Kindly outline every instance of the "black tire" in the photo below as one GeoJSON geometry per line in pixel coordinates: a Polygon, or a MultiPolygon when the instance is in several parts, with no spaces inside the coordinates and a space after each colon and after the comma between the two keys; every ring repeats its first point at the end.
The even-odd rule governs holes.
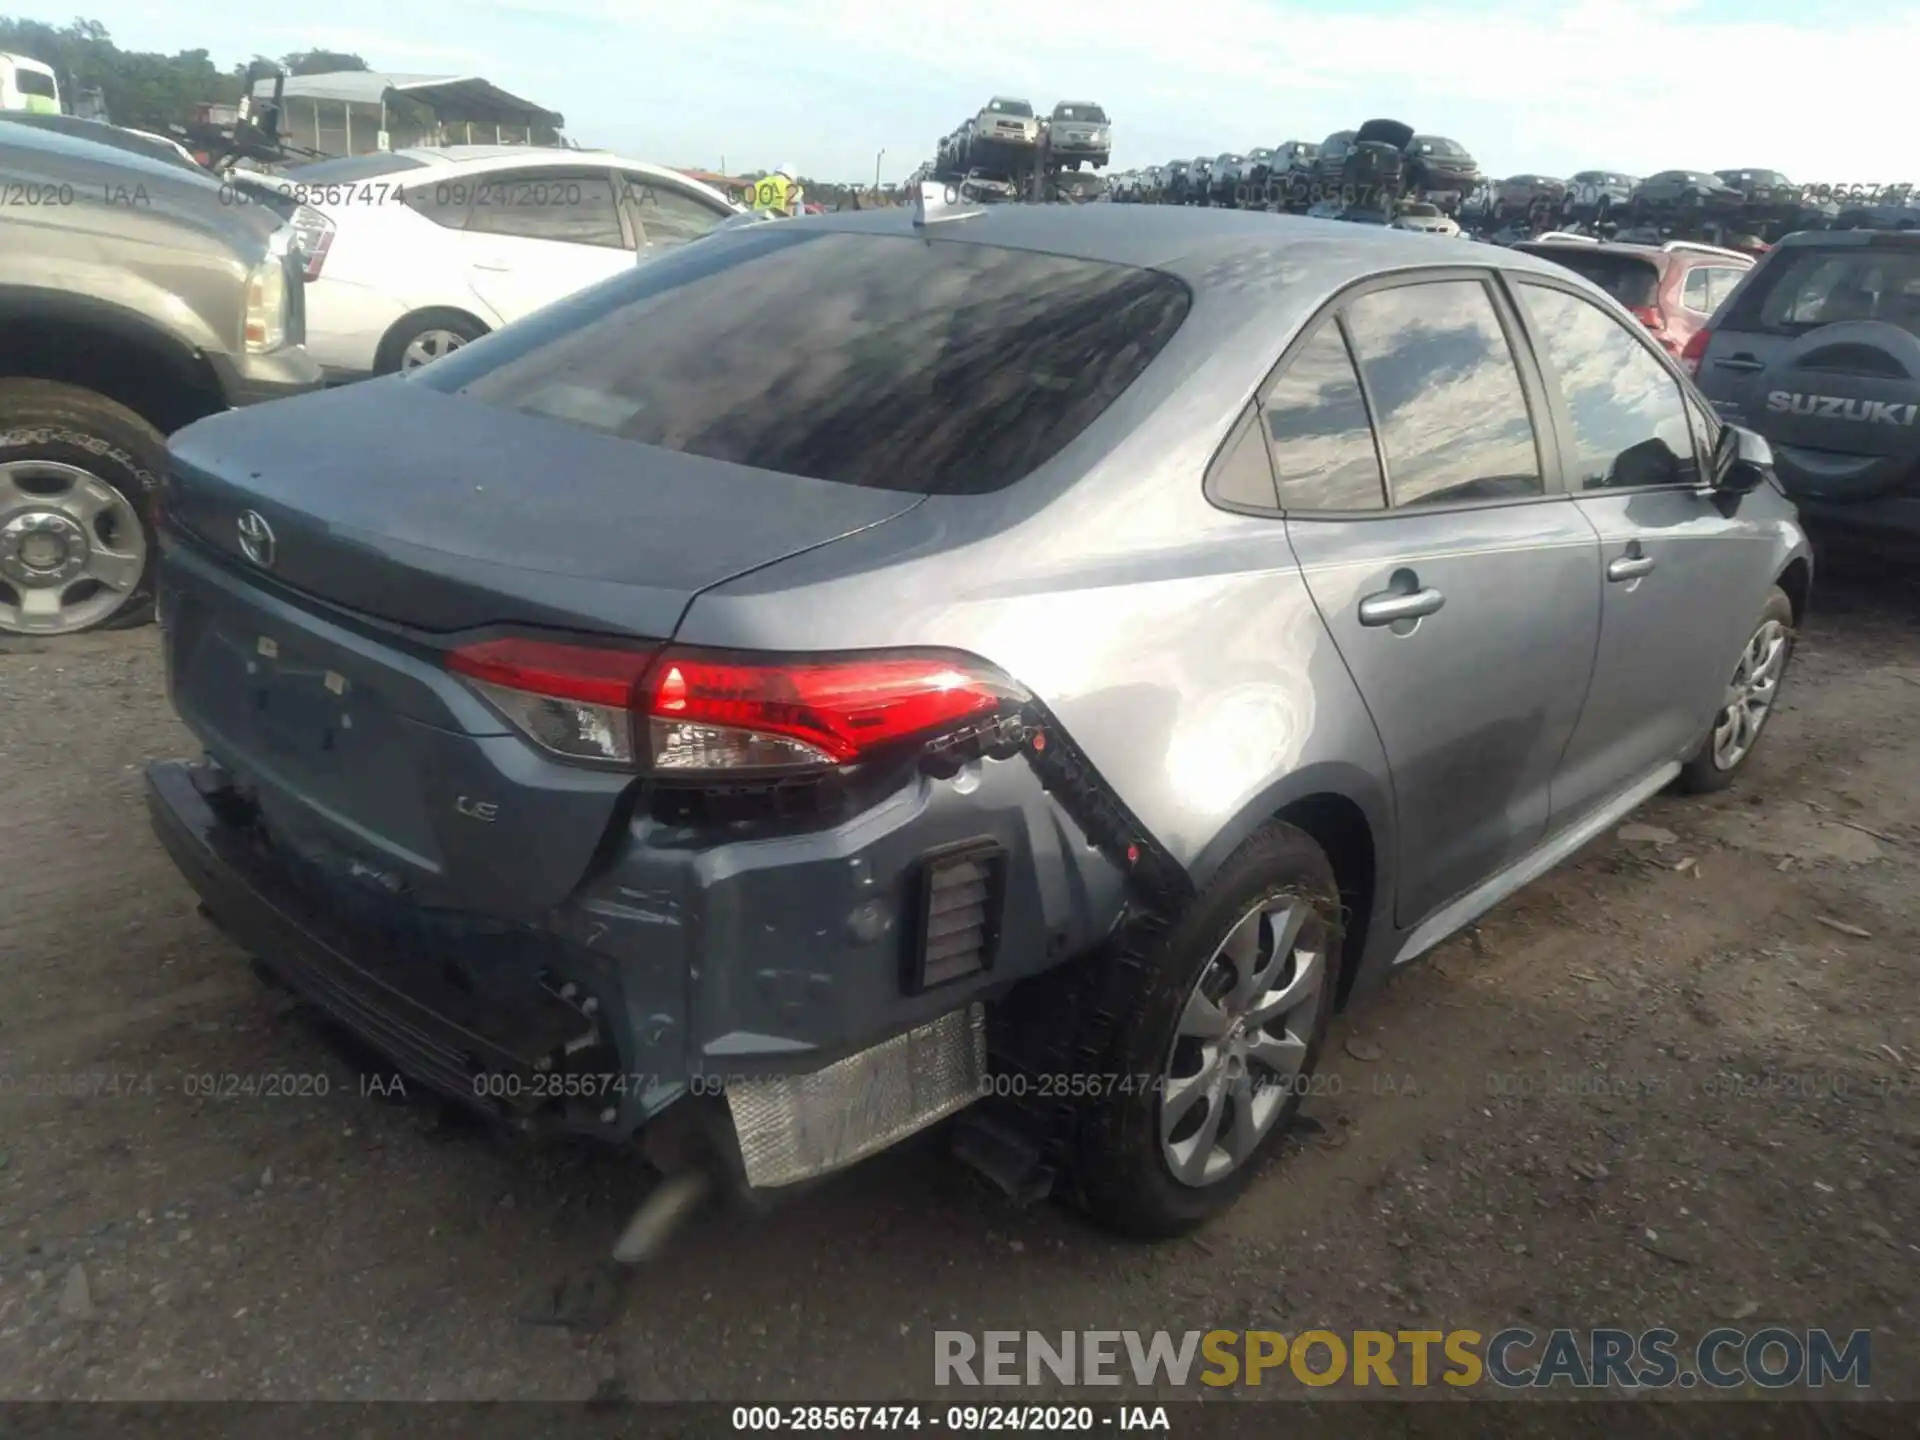
{"type": "Polygon", "coordinates": [[[1716,792],[1727,788],[1750,762],[1766,736],[1769,722],[1778,703],[1778,690],[1784,683],[1791,664],[1795,635],[1792,604],[1785,592],[1776,586],[1772,590],[1748,634],[1747,644],[1768,621],[1777,622],[1786,629],[1786,652],[1776,684],[1775,697],[1763,715],[1759,731],[1747,748],[1731,766],[1723,768],[1716,763],[1714,755],[1714,726],[1718,724],[1720,712],[1716,712],[1700,748],[1686,763],[1675,782],[1675,788],[1684,793],[1700,794],[1716,792]]]}
{"type": "Polygon", "coordinates": [[[1324,1039],[1338,985],[1344,930],[1334,872],[1321,848],[1304,831],[1270,822],[1243,843],[1181,917],[1156,940],[1122,962],[1123,985],[1113,1007],[1121,1016],[1105,1071],[1118,1076],[1154,1077],[1154,1084],[1138,1084],[1095,1102],[1082,1119],[1076,1154],[1074,1194],[1082,1208],[1101,1226],[1134,1239],[1164,1239],[1184,1234],[1231,1207],[1297,1112],[1304,1084],[1292,1084],[1278,1116],[1251,1156],[1219,1181],[1198,1188],[1176,1180],[1163,1155],[1159,1132],[1160,1077],[1166,1073],[1182,1008],[1229,931],[1264,899],[1293,895],[1310,902],[1324,937],[1322,979],[1299,1081],[1312,1075],[1324,1039]]]}
{"type": "Polygon", "coordinates": [[[487,327],[473,317],[460,311],[440,309],[428,309],[406,316],[393,327],[382,340],[375,358],[375,375],[398,373],[407,347],[423,333],[434,330],[444,330],[457,335],[466,343],[488,334],[487,327]]]}
{"type": "MultiPolygon", "coordinates": [[[[146,544],[146,567],[115,611],[84,628],[94,630],[128,629],[151,622],[154,612],[154,559],[157,553],[153,525],[154,503],[165,461],[165,440],[161,432],[135,412],[103,395],[69,384],[35,379],[0,379],[0,464],[27,459],[57,461],[83,469],[120,493],[129,502],[141,526],[146,544]]],[[[33,633],[0,628],[0,634],[33,633]]]]}

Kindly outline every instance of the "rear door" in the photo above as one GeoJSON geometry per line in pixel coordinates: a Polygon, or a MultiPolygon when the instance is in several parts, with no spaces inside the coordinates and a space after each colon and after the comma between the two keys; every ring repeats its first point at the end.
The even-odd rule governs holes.
{"type": "Polygon", "coordinates": [[[534,167],[489,173],[466,181],[473,189],[460,245],[472,289],[508,323],[634,265],[634,243],[617,202],[613,174],[605,167],[534,167]]]}
{"type": "Polygon", "coordinates": [[[1517,365],[1513,318],[1482,272],[1463,269],[1416,282],[1390,281],[1360,291],[1301,346],[1260,399],[1291,542],[1317,606],[1374,719],[1392,772],[1398,827],[1398,924],[1416,924],[1537,844],[1548,822],[1551,780],[1585,697],[1599,625],[1599,553],[1593,530],[1561,491],[1538,379],[1517,365]]]}
{"type": "Polygon", "coordinates": [[[1558,830],[1666,762],[1685,759],[1704,732],[1771,577],[1763,551],[1773,533],[1724,510],[1705,486],[1704,436],[1696,435],[1681,382],[1633,322],[1620,319],[1569,286],[1530,276],[1509,276],[1539,356],[1562,448],[1562,467],[1577,507],[1600,536],[1603,581],[1599,645],[1588,699],[1553,786],[1553,825],[1558,830]]]}

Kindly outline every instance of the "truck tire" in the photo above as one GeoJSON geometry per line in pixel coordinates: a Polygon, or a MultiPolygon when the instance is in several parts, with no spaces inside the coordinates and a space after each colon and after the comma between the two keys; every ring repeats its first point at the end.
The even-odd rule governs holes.
{"type": "Polygon", "coordinates": [[[1276,821],[1255,832],[1160,936],[1120,962],[1119,1020],[1096,1099],[1082,1121],[1074,1169],[1077,1200],[1096,1222],[1129,1238],[1160,1239],[1184,1234],[1231,1206],[1292,1119],[1312,1075],[1333,1009],[1344,935],[1335,875],[1323,850],[1304,832],[1276,821]]]}
{"type": "Polygon", "coordinates": [[[165,441],[160,431],[132,410],[98,393],[65,383],[34,379],[0,379],[0,634],[59,635],[97,629],[129,628],[151,621],[154,611],[154,502],[165,461],[165,441]]]}

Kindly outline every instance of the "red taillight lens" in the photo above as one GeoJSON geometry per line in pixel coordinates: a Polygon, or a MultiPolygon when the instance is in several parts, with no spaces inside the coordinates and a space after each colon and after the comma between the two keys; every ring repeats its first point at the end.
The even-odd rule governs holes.
{"type": "Polygon", "coordinates": [[[1703,327],[1693,333],[1680,354],[1680,361],[1689,374],[1696,376],[1710,340],[1710,330],[1703,327]]]}
{"type": "Polygon", "coordinates": [[[506,637],[463,647],[447,655],[447,668],[465,679],[531,740],[555,754],[573,760],[629,766],[635,762],[633,711],[638,707],[642,683],[654,651],[506,637]]]}
{"type": "Polygon", "coordinates": [[[464,648],[449,655],[448,668],[464,677],[531,739],[558,756],[682,776],[801,771],[850,764],[891,743],[937,735],[1027,700],[1026,692],[976,659],[947,653],[885,652],[834,658],[780,658],[691,650],[664,653],[508,638],[464,648]]]}
{"type": "Polygon", "coordinates": [[[1657,308],[1649,306],[1638,306],[1633,308],[1631,312],[1635,318],[1648,328],[1656,332],[1664,328],[1664,319],[1657,308]]]}

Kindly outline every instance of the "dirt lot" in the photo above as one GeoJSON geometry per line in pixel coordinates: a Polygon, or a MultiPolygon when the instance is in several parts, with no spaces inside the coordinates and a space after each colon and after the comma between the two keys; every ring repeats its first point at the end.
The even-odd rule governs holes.
{"type": "Polygon", "coordinates": [[[555,1284],[597,1261],[638,1194],[639,1170],[626,1159],[515,1145],[449,1122],[433,1106],[378,1097],[318,1028],[279,1005],[202,919],[144,824],[140,765],[190,747],[164,704],[152,631],[0,653],[0,1158],[0,1397],[874,1399],[931,1396],[934,1329],[1154,1329],[1663,1324],[1691,1337],[1717,1324],[1873,1327],[1875,1388],[1920,1399],[1920,1029],[1913,1007],[1920,958],[1920,594],[1828,577],[1768,741],[1745,783],[1705,804],[1663,797],[1635,819],[1653,838],[1605,837],[1339,1023],[1331,1050],[1342,1093],[1310,1102],[1302,1131],[1235,1212],[1196,1241],[1148,1249],[1110,1243],[1055,1206],[1018,1213],[925,1145],[870,1162],[760,1224],[699,1230],[629,1288],[597,1334],[530,1323],[555,1284]],[[189,1076],[326,1076],[324,1097],[189,1098],[189,1076]]]}

